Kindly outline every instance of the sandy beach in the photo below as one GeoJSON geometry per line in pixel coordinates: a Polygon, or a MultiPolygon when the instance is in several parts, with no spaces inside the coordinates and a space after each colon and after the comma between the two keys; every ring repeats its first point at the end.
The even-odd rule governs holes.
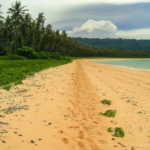
{"type": "Polygon", "coordinates": [[[112,66],[97,64],[88,61],[96,61],[93,59],[84,59],[82,60],[75,60],[71,63],[37,72],[34,76],[30,76],[23,80],[23,85],[12,86],[9,92],[0,88],[0,150],[150,150],[150,72],[112,66]],[[111,127],[120,127],[124,130],[125,134],[124,138],[120,137],[114,137],[112,132],[110,133],[106,130],[111,127]],[[118,111],[115,118],[98,115],[100,113],[110,109],[118,111]],[[108,106],[99,102],[105,99],[112,100],[112,105],[108,106]],[[22,106],[20,109],[8,109],[8,107],[13,107],[22,106]]]}

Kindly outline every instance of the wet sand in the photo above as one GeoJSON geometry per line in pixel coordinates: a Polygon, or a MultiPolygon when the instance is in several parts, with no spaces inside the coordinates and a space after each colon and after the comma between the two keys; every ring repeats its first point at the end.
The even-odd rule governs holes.
{"type": "Polygon", "coordinates": [[[24,85],[13,86],[8,92],[0,88],[0,150],[48,150],[128,150],[134,149],[139,150],[150,150],[150,72],[97,64],[89,62],[93,60],[83,59],[85,60],[76,60],[72,63],[44,70],[35,74],[35,76],[28,77],[23,81],[24,85]],[[124,138],[119,137],[115,137],[106,130],[111,127],[120,127],[124,130],[125,134],[124,138]],[[115,118],[98,115],[98,113],[103,112],[110,109],[118,111],[115,118]],[[3,112],[9,112],[6,109],[14,106],[22,106],[27,107],[27,110],[23,109],[18,109],[7,114],[3,112]],[[113,104],[109,106],[100,103],[103,99],[111,100],[113,104]]]}

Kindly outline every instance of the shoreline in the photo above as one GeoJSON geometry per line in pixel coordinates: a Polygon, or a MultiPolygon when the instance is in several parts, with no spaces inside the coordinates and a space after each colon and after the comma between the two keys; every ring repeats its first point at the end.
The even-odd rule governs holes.
{"type": "MultiPolygon", "coordinates": [[[[122,68],[128,68],[128,69],[141,70],[141,71],[150,71],[150,68],[140,68],[141,67],[123,66],[123,65],[111,65],[111,64],[103,64],[103,65],[107,65],[107,66],[122,67],[122,68]]],[[[150,60],[150,59],[113,59],[113,60],[150,60]]],[[[89,61],[93,63],[96,63],[96,61],[89,61]]],[[[104,61],[104,60],[97,60],[97,61],[104,61]]],[[[112,59],[108,59],[108,60],[112,60],[112,59]]],[[[97,64],[99,64],[98,62],[97,64]]],[[[107,59],[106,59],[107,60],[107,59]]]]}
{"type": "MultiPolygon", "coordinates": [[[[111,66],[118,67],[130,69],[137,70],[146,71],[150,71],[150,69],[146,69],[138,68],[134,68],[126,66],[113,65],[104,64],[102,65],[111,66]]],[[[97,62],[97,64],[98,64],[98,63],[97,62]]]]}

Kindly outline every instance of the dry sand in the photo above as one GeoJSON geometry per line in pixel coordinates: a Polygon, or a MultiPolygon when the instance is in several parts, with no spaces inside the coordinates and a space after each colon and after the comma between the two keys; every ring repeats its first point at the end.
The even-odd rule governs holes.
{"type": "Polygon", "coordinates": [[[8,92],[0,88],[0,122],[10,123],[8,125],[4,124],[0,124],[0,150],[126,150],[134,149],[139,150],[150,150],[150,72],[96,64],[92,63],[85,59],[86,60],[76,60],[72,63],[69,64],[47,69],[41,72],[35,73],[34,77],[28,77],[23,81],[24,85],[13,86],[8,92]],[[120,127],[124,130],[125,134],[124,138],[111,136],[113,135],[106,130],[111,127],[120,127]],[[2,110],[13,106],[23,106],[28,105],[28,110],[21,109],[9,114],[5,114],[2,110]],[[118,111],[114,119],[103,116],[97,114],[100,112],[104,112],[110,109],[118,111]],[[112,104],[110,107],[99,102],[105,99],[112,100],[112,104]],[[115,141],[111,139],[115,137],[115,141]],[[31,143],[32,139],[35,143],[31,143]]]}

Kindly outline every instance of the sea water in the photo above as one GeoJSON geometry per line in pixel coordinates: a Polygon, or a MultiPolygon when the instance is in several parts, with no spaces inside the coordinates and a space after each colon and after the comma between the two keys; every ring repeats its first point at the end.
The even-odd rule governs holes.
{"type": "Polygon", "coordinates": [[[114,66],[127,68],[132,69],[141,70],[150,71],[150,60],[109,60],[107,61],[93,61],[91,62],[101,64],[114,66]]]}

